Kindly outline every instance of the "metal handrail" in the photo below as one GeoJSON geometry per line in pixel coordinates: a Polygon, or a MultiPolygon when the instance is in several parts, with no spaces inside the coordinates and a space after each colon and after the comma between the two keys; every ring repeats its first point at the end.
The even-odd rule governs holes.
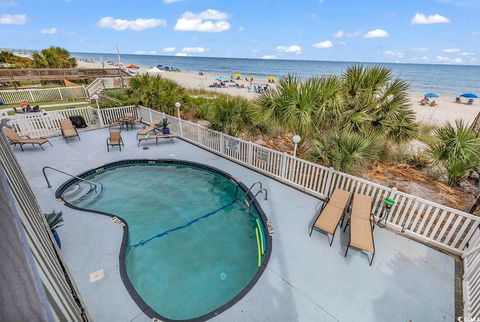
{"type": "Polygon", "coordinates": [[[260,189],[263,189],[263,186],[261,182],[259,181],[254,183],[253,183],[247,191],[243,194],[241,198],[246,197],[244,196],[248,195],[249,191],[250,193],[254,186],[256,186],[258,184],[260,185],[260,189]]]}
{"type": "Polygon", "coordinates": [[[256,197],[260,194],[264,192],[265,192],[265,196],[264,200],[268,200],[268,192],[266,188],[263,188],[259,190],[250,201],[248,204],[248,206],[249,208],[251,204],[255,199],[256,201],[256,197]]]}
{"type": "Polygon", "coordinates": [[[42,170],[43,174],[48,186],[47,187],[47,188],[51,188],[51,185],[47,177],[46,173],[46,169],[50,169],[61,173],[76,179],[86,182],[91,185],[94,189],[96,192],[97,187],[95,183],[93,182],[79,177],[68,173],[53,167],[48,166],[44,166],[42,170]]]}

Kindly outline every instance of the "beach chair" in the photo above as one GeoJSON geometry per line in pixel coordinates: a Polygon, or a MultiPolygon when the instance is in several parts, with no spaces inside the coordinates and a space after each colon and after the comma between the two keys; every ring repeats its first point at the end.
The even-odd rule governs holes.
{"type": "Polygon", "coordinates": [[[49,143],[51,147],[52,145],[48,139],[41,138],[33,139],[28,136],[20,136],[15,130],[8,128],[3,128],[3,131],[10,143],[10,144],[15,146],[18,144],[20,147],[22,151],[24,151],[23,146],[24,144],[38,145],[44,150],[43,146],[43,144],[48,143],[49,143]]]}
{"type": "Polygon", "coordinates": [[[326,233],[329,239],[329,234],[333,236],[330,242],[330,238],[329,240],[329,245],[332,245],[336,230],[341,220],[342,222],[340,226],[342,228],[345,214],[351,195],[351,193],[341,189],[336,188],[332,195],[327,201],[323,203],[322,207],[311,228],[310,233],[310,237],[314,229],[321,231],[326,233]]]}
{"type": "Polygon", "coordinates": [[[437,102],[434,100],[429,104],[432,108],[433,107],[437,106],[437,102]]]}
{"type": "Polygon", "coordinates": [[[473,105],[474,100],[473,99],[469,99],[466,104],[467,105],[473,105]]]}
{"type": "Polygon", "coordinates": [[[122,139],[121,135],[121,131],[117,130],[112,130],[114,131],[110,131],[109,137],[108,137],[106,142],[107,144],[107,151],[110,152],[110,147],[118,146],[121,152],[121,146],[124,145],[123,139],[122,139]]]}
{"type": "Polygon", "coordinates": [[[372,254],[369,264],[372,265],[375,254],[375,248],[373,232],[375,224],[372,209],[372,205],[373,201],[372,197],[360,194],[354,194],[350,214],[350,216],[345,226],[344,232],[349,224],[350,226],[350,236],[345,255],[346,258],[350,246],[359,250],[368,252],[372,254]]]}
{"type": "Polygon", "coordinates": [[[159,121],[154,121],[156,122],[153,122],[149,125],[142,129],[137,132],[137,140],[143,137],[151,132],[156,132],[158,127],[159,121]]]}
{"type": "Polygon", "coordinates": [[[74,128],[72,123],[71,120],[67,119],[60,121],[61,132],[63,137],[66,141],[68,144],[68,138],[77,137],[80,141],[80,137],[76,128],[74,128]]]}
{"type": "Polygon", "coordinates": [[[461,101],[460,97],[456,97],[455,102],[457,103],[461,103],[461,101]]]}

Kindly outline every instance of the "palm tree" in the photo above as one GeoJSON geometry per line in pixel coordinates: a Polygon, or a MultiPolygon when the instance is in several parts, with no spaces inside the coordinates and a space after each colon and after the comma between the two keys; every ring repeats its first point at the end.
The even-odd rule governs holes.
{"type": "Polygon", "coordinates": [[[32,55],[32,63],[31,63],[34,68],[72,68],[77,66],[77,62],[75,58],[70,57],[70,52],[64,48],[52,46],[50,48],[44,49],[39,52],[34,52],[32,55]]]}
{"type": "Polygon", "coordinates": [[[470,128],[463,120],[455,120],[455,127],[448,123],[443,127],[436,129],[435,134],[439,142],[434,144],[429,148],[429,153],[435,164],[441,165],[448,173],[447,184],[451,186],[458,185],[467,172],[476,169],[480,168],[480,140],[470,128]]]}
{"type": "Polygon", "coordinates": [[[249,129],[253,129],[254,125],[252,111],[250,103],[246,98],[235,96],[222,95],[214,100],[212,105],[208,113],[208,117],[212,129],[219,131],[225,132],[230,135],[237,136],[249,129]]]}
{"type": "Polygon", "coordinates": [[[336,130],[329,135],[317,140],[310,152],[309,159],[314,162],[320,161],[321,163],[334,168],[339,171],[348,172],[364,167],[377,158],[380,151],[381,150],[378,137],[374,135],[365,135],[336,130]]]}
{"type": "Polygon", "coordinates": [[[399,79],[393,79],[391,72],[388,68],[375,66],[375,67],[366,68],[362,66],[353,66],[348,68],[342,77],[343,81],[345,100],[346,103],[343,109],[343,114],[339,123],[343,125],[344,128],[357,133],[368,132],[370,131],[398,143],[410,140],[416,136],[417,126],[414,113],[409,107],[409,100],[407,95],[408,83],[399,79]]]}
{"type": "Polygon", "coordinates": [[[131,79],[129,85],[129,94],[133,97],[135,101],[142,105],[158,110],[168,114],[175,114],[175,102],[184,102],[186,98],[184,87],[183,88],[173,81],[157,76],[150,76],[146,74],[144,75],[138,76],[131,79]]]}

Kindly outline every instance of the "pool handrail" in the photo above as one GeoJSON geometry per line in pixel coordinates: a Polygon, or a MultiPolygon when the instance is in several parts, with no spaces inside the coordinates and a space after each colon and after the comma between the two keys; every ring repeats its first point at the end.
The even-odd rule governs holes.
{"type": "MultiPolygon", "coordinates": [[[[53,167],[47,166],[46,166],[42,168],[42,171],[45,179],[47,183],[47,188],[51,188],[51,185],[47,177],[46,173],[46,169],[50,169],[61,173],[76,179],[81,181],[86,182],[91,185],[94,189],[95,191],[97,190],[97,186],[96,183],[93,182],[79,177],[63,171],[53,167]]],[[[102,185],[99,183],[98,183],[98,184],[102,185]]]]}

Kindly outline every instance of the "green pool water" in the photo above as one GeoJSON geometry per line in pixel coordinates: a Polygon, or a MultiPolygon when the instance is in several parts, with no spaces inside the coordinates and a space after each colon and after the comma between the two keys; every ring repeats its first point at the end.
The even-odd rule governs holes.
{"type": "Polygon", "coordinates": [[[247,207],[243,195],[236,182],[217,172],[183,163],[168,163],[142,164],[138,163],[113,167],[86,177],[103,185],[103,195],[94,202],[63,197],[69,202],[78,207],[106,212],[123,218],[129,225],[129,238],[125,261],[128,277],[143,301],[162,317],[175,320],[186,320],[202,316],[216,310],[234,298],[251,282],[258,270],[258,255],[255,229],[259,215],[255,207],[247,207]]]}

